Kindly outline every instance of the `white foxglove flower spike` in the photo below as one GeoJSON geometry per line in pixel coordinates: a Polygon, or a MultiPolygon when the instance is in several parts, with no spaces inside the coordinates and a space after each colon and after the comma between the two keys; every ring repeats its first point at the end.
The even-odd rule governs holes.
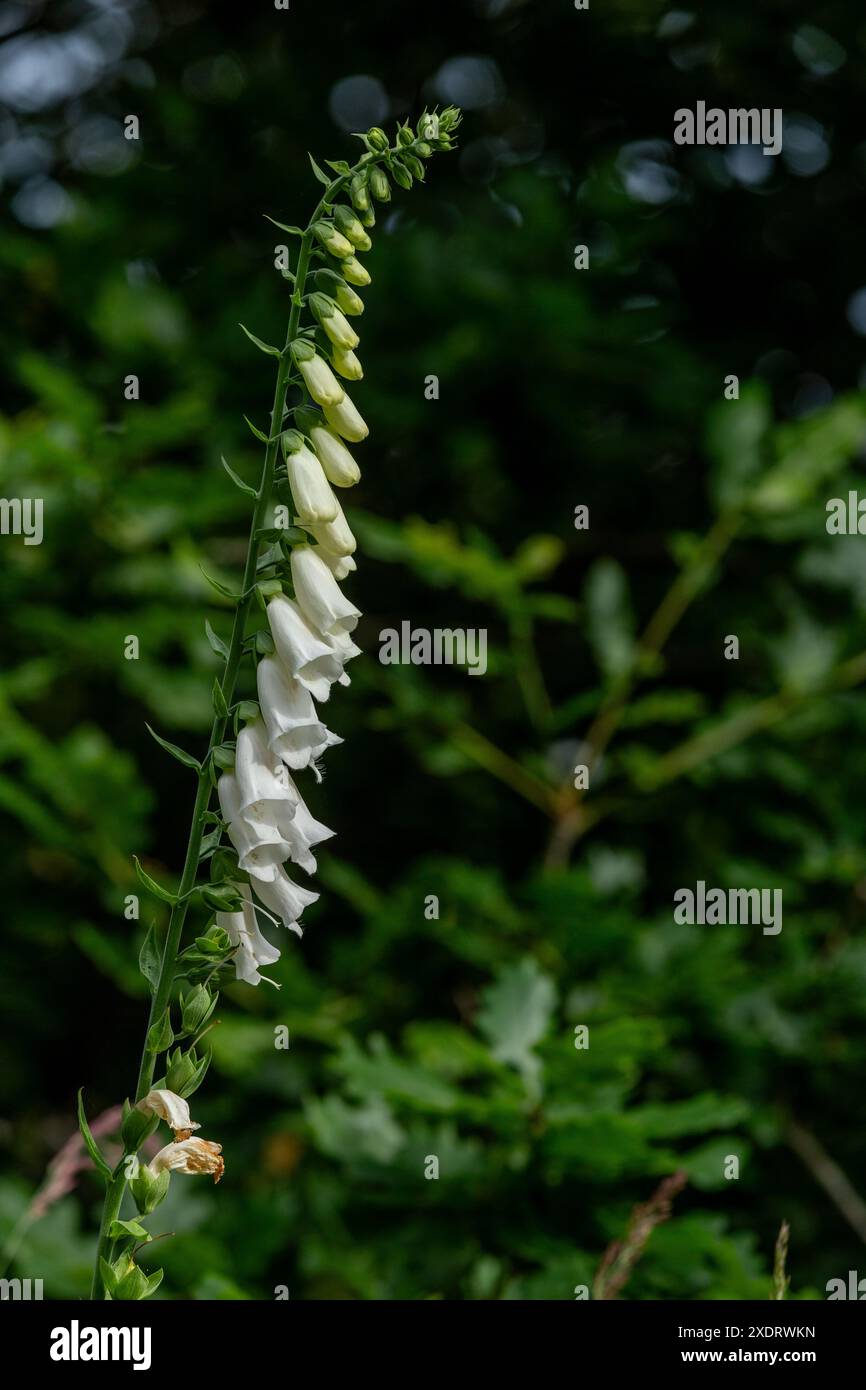
{"type": "Polygon", "coordinates": [[[314,547],[301,545],[293,548],[291,559],[292,579],[299,607],[313,628],[328,636],[354,631],[361,612],[344,596],[327,565],[317,554],[314,547]]]}

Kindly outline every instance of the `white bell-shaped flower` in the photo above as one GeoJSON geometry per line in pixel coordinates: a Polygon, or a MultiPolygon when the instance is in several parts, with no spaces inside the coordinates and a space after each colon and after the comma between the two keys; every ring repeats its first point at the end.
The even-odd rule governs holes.
{"type": "Polygon", "coordinates": [[[280,758],[293,770],[300,770],[314,763],[329,747],[341,743],[342,739],[330,732],[318,718],[316,709],[308,689],[289,676],[277,657],[265,657],[258,663],[257,676],[258,696],[267,731],[269,748],[274,755],[280,758]]]}
{"type": "MultiPolygon", "coordinates": [[[[236,777],[231,773],[225,772],[220,776],[217,787],[219,800],[223,816],[227,823],[228,836],[237,853],[240,868],[254,877],[272,880],[276,875],[277,869],[289,855],[291,846],[276,827],[263,822],[248,819],[241,811],[241,797],[236,777]]],[[[286,816],[285,825],[291,824],[291,820],[286,816]]]]}
{"type": "Polygon", "coordinates": [[[319,894],[302,888],[293,882],[282,870],[271,883],[256,882],[254,886],[256,895],[266,909],[275,914],[288,929],[301,936],[302,932],[299,922],[304,909],[318,899],[319,894]]]}
{"type": "Polygon", "coordinates": [[[334,486],[347,487],[355,485],[359,480],[361,475],[360,470],[352,455],[338,435],[324,425],[317,425],[310,428],[310,437],[323,470],[329,482],[334,486]]]}
{"type": "Polygon", "coordinates": [[[338,504],[318,458],[310,449],[303,445],[298,449],[286,453],[286,470],[294,504],[302,524],[331,522],[336,518],[338,504]]]}
{"type": "Polygon", "coordinates": [[[240,891],[245,900],[243,910],[235,913],[218,912],[215,919],[217,925],[225,930],[236,950],[233,957],[237,979],[252,985],[258,985],[262,979],[259,967],[274,964],[280,957],[280,950],[265,939],[258,926],[255,910],[247,884],[238,884],[240,891]]]}
{"type": "Polygon", "coordinates": [[[335,647],[321,633],[314,630],[295,602],[283,595],[278,595],[268,602],[267,613],[276,651],[289,676],[300,682],[320,704],[328,699],[331,685],[342,677],[344,663],[335,647]]]}
{"type": "Polygon", "coordinates": [[[313,628],[326,635],[336,635],[343,632],[350,633],[356,626],[361,612],[344,596],[327,565],[316,553],[315,548],[305,545],[293,547],[291,559],[292,580],[300,609],[313,628]]]}
{"type": "Polygon", "coordinates": [[[235,775],[239,796],[240,814],[248,821],[274,827],[282,833],[284,825],[293,818],[298,798],[289,787],[287,775],[281,762],[270,749],[266,729],[262,719],[257,719],[245,725],[238,734],[235,759],[235,775]]]}
{"type": "Polygon", "coordinates": [[[320,401],[327,423],[337,434],[351,442],[359,442],[369,435],[369,428],[347,394],[343,393],[336,401],[320,401]]]}
{"type": "Polygon", "coordinates": [[[305,527],[324,548],[338,555],[347,556],[353,554],[357,547],[357,541],[347,522],[341,505],[335,496],[336,511],[333,520],[322,524],[312,523],[305,527]]]}

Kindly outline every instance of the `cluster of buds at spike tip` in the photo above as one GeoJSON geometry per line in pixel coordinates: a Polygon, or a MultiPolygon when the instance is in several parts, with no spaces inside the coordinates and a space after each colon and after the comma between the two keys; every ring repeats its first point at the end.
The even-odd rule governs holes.
{"type": "MultiPolygon", "coordinates": [[[[258,702],[246,702],[236,710],[237,746],[214,750],[220,813],[233,851],[218,850],[211,859],[212,887],[227,899],[217,907],[214,927],[229,944],[227,955],[239,980],[258,986],[281,953],[261,928],[280,925],[300,936],[302,913],[319,897],[289,876],[293,865],[305,875],[316,872],[315,848],[334,833],[311,814],[293,776],[308,768],[321,781],[320,760],[327,750],[343,741],[326,726],[321,711],[334,686],[350,684],[347,665],[360,651],[351,638],[361,614],[339,586],[355,569],[356,542],[336,492],[356,485],[362,475],[349,446],[364,439],[369,429],[342,383],[362,379],[356,322],[365,307],[357,289],[370,284],[370,274],[358,256],[372,249],[373,203],[391,199],[391,181],[404,188],[424,176],[423,158],[449,146],[460,115],[452,108],[423,117],[416,131],[401,124],[393,149],[384,131],[375,126],[362,137],[366,152],[354,170],[346,166],[308,228],[315,242],[313,284],[299,288],[312,324],[299,330],[287,348],[304,401],[292,407],[279,439],[284,472],[277,476],[278,491],[288,487],[293,506],[292,525],[266,536],[274,543],[274,577],[262,578],[256,587],[268,620],[268,632],[256,636],[258,702]]],[[[163,1169],[218,1161],[189,1138],[164,1150],[150,1166],[155,1177],[163,1169]]],[[[185,1026],[189,1010],[206,1006],[193,995],[183,1001],[185,1026]]]]}

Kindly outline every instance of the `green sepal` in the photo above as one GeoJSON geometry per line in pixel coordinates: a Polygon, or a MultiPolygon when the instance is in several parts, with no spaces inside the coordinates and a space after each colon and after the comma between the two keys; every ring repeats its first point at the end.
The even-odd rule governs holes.
{"type": "Polygon", "coordinates": [[[170,1010],[167,1008],[161,1018],[151,1026],[147,1034],[145,1045],[146,1051],[158,1054],[167,1050],[174,1040],[174,1033],[171,1025],[170,1010]]]}
{"type": "Polygon", "coordinates": [[[108,1234],[110,1240],[131,1239],[138,1241],[149,1242],[154,1238],[136,1219],[120,1220],[115,1219],[110,1224],[108,1234]]]}
{"type": "Polygon", "coordinates": [[[145,723],[145,727],[154,739],[161,747],[178,761],[199,773],[203,770],[201,763],[190,754],[158,735],[149,724],[145,723]]]}
{"type": "MultiPolygon", "coordinates": [[[[243,899],[235,886],[228,883],[222,883],[218,885],[209,884],[201,885],[196,891],[196,895],[203,904],[214,911],[231,913],[240,911],[243,906],[243,899]]],[[[200,945],[200,941],[206,938],[197,938],[195,943],[200,945]]]]}
{"type": "Polygon", "coordinates": [[[247,495],[257,499],[258,495],[256,489],[244,482],[234,471],[223,456],[221,456],[221,462],[224,469],[236,486],[247,495]]]}
{"type": "Polygon", "coordinates": [[[148,875],[141,865],[137,855],[133,855],[133,859],[137,876],[144,887],[160,900],[173,907],[178,903],[179,899],[177,895],[164,888],[148,875]]]}
{"type": "Polygon", "coordinates": [[[274,654],[275,646],[273,638],[270,632],[266,629],[259,629],[255,635],[255,651],[260,655],[266,656],[274,654]]]}
{"type": "Polygon", "coordinates": [[[112,1171],[102,1154],[90,1130],[84,1109],[83,1098],[83,1087],[78,1091],[77,1104],[78,1125],[86,1148],[97,1170],[106,1182],[110,1182],[112,1178],[112,1171]]]}
{"type": "MultiPolygon", "coordinates": [[[[121,1135],[124,1145],[125,1153],[130,1154],[136,1153],[146,1138],[156,1129],[158,1122],[158,1117],[153,1114],[144,1113],[135,1106],[131,1106],[126,1111],[121,1126],[121,1135]]],[[[128,1100],[125,1106],[130,1106],[128,1100]]]]}
{"type": "Polygon", "coordinates": [[[214,711],[218,718],[227,718],[229,711],[220,681],[216,679],[213,686],[212,693],[212,700],[214,711]]]}
{"type": "Polygon", "coordinates": [[[267,354],[278,358],[282,356],[281,350],[274,346],[266,343],[255,335],[240,322],[239,326],[251,342],[261,351],[267,354]]]}
{"type": "Polygon", "coordinates": [[[258,718],[261,712],[260,706],[258,702],[253,700],[244,700],[237,705],[235,712],[236,718],[245,722],[254,720],[258,718]]]}
{"type": "Polygon", "coordinates": [[[233,744],[229,743],[223,743],[212,750],[212,759],[215,765],[223,770],[233,770],[235,763],[235,748],[233,744]]]}

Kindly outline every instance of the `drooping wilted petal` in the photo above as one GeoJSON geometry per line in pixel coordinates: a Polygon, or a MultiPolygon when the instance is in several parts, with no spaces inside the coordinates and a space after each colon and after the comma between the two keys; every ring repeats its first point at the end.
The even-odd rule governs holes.
{"type": "Polygon", "coordinates": [[[217,1184],[224,1173],[224,1161],[221,1156],[222,1148],[219,1144],[196,1137],[193,1137],[171,1143],[162,1149],[147,1166],[154,1177],[164,1170],[177,1171],[189,1174],[212,1173],[217,1184]]]}
{"type": "Polygon", "coordinates": [[[199,1129],[200,1125],[191,1120],[188,1101],[166,1088],[153,1088],[135,1107],[143,1113],[155,1114],[175,1131],[190,1131],[199,1129]]]}

